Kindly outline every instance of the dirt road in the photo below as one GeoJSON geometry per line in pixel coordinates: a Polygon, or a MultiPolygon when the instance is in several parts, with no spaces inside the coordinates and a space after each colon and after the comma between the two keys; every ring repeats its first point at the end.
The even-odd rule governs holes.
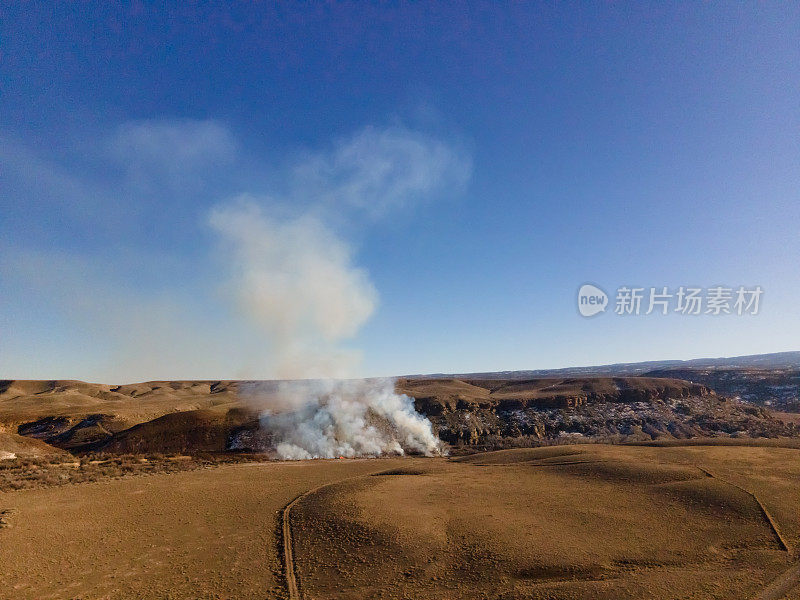
{"type": "Polygon", "coordinates": [[[301,595],[298,587],[296,569],[294,557],[294,546],[291,525],[291,511],[294,506],[308,496],[334,482],[315,487],[300,494],[284,507],[281,520],[284,578],[289,600],[301,600],[301,595]]]}

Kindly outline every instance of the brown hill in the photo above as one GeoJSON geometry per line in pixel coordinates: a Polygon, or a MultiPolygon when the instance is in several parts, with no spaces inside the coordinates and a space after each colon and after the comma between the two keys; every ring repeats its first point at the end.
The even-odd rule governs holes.
{"type": "Polygon", "coordinates": [[[793,548],[798,535],[797,486],[797,450],[757,448],[648,448],[600,444],[476,454],[466,460],[419,460],[403,469],[389,468],[378,476],[347,479],[300,498],[292,510],[292,539],[295,551],[295,570],[306,597],[334,599],[360,598],[471,599],[499,598],[630,600],[644,598],[756,598],[768,581],[795,563],[787,547],[793,548]],[[759,502],[765,500],[789,545],[783,545],[759,502]]]}
{"type": "Polygon", "coordinates": [[[224,452],[228,447],[231,433],[246,423],[257,423],[257,413],[242,409],[214,408],[171,413],[135,426],[111,436],[106,442],[94,446],[93,449],[116,453],[176,453],[199,452],[224,452]]]}
{"type": "Polygon", "coordinates": [[[0,430],[0,461],[15,458],[37,458],[64,455],[69,455],[64,451],[49,445],[41,441],[16,434],[0,430]]]}
{"type": "Polygon", "coordinates": [[[8,426],[18,425],[47,417],[67,417],[72,423],[93,415],[108,415],[127,427],[156,418],[170,412],[193,410],[235,403],[236,399],[235,385],[229,390],[230,382],[214,381],[156,381],[118,386],[66,380],[35,381],[31,380],[0,380],[0,424],[8,426]]]}

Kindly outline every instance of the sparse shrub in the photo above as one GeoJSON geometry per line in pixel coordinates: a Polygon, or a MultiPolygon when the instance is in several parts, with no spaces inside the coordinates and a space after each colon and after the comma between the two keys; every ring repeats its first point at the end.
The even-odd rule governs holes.
{"type": "Polygon", "coordinates": [[[208,453],[195,456],[171,456],[155,453],[144,455],[129,454],[123,455],[111,455],[107,453],[87,453],[76,457],[70,456],[62,456],[43,458],[18,458],[0,462],[0,492],[39,487],[57,486],[72,483],[89,483],[109,479],[116,479],[132,476],[172,473],[234,462],[245,462],[267,460],[263,455],[214,454],[208,453]]]}

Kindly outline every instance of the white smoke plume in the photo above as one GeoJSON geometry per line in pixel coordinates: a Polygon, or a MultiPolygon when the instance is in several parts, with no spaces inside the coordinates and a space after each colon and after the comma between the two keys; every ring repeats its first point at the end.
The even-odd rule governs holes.
{"type": "Polygon", "coordinates": [[[347,377],[358,363],[358,352],[341,347],[342,341],[353,336],[374,311],[378,296],[365,272],[353,265],[349,246],[317,218],[309,215],[280,222],[251,201],[241,200],[228,206],[219,207],[212,212],[210,221],[225,243],[232,270],[229,285],[235,301],[243,315],[266,333],[272,360],[272,373],[276,378],[347,377]]]}
{"type": "Polygon", "coordinates": [[[278,456],[287,460],[322,458],[392,455],[402,455],[408,452],[429,456],[443,453],[442,443],[433,432],[430,421],[415,411],[411,398],[396,393],[392,379],[375,380],[328,380],[283,382],[279,385],[276,402],[262,412],[261,427],[271,435],[278,456]]]}
{"type": "Polygon", "coordinates": [[[261,427],[269,436],[280,458],[295,459],[370,456],[411,452],[428,455],[440,454],[443,448],[427,419],[415,411],[411,398],[395,393],[393,380],[340,380],[352,376],[359,362],[359,353],[343,344],[354,336],[375,310],[378,296],[366,272],[355,265],[350,247],[329,223],[341,223],[356,210],[374,217],[438,190],[463,186],[470,168],[469,160],[441,141],[399,128],[380,130],[368,128],[348,139],[340,140],[330,152],[307,156],[290,170],[299,179],[282,204],[273,200],[257,202],[252,198],[242,198],[212,211],[209,222],[223,240],[230,269],[230,286],[240,313],[267,335],[274,377],[297,380],[281,383],[277,389],[253,386],[239,393],[262,409],[261,427]],[[285,217],[287,204],[305,209],[301,216],[285,217]]]}

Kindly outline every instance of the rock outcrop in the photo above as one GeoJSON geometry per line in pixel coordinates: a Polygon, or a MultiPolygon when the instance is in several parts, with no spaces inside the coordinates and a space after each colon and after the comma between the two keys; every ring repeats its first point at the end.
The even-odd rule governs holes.
{"type": "Polygon", "coordinates": [[[409,378],[397,382],[398,390],[415,398],[415,407],[432,421],[441,439],[453,445],[491,448],[548,443],[561,440],[639,441],[663,438],[720,437],[774,437],[795,434],[794,429],[772,417],[768,411],[717,395],[706,386],[675,379],[635,378],[546,378],[522,380],[477,379],[473,380],[409,378]]]}

